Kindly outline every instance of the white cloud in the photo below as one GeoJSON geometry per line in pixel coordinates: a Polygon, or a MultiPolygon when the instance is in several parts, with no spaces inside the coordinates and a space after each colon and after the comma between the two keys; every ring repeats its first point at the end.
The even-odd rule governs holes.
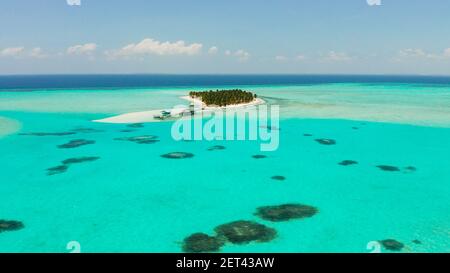
{"type": "Polygon", "coordinates": [[[435,60],[439,60],[448,57],[450,57],[450,49],[446,49],[442,54],[429,53],[425,51],[422,49],[416,49],[411,48],[407,49],[404,49],[399,51],[397,58],[394,60],[399,61],[413,59],[422,59],[435,60]]]}
{"type": "Polygon", "coordinates": [[[444,50],[444,57],[449,58],[450,58],[450,48],[448,48],[444,50]]]}
{"type": "Polygon", "coordinates": [[[70,6],[80,6],[81,4],[81,0],[66,0],[67,4],[70,6]]]}
{"type": "Polygon", "coordinates": [[[297,55],[295,58],[296,61],[302,61],[306,59],[306,56],[304,55],[297,55]]]}
{"type": "Polygon", "coordinates": [[[41,48],[37,47],[35,48],[33,48],[30,53],[29,56],[33,58],[41,59],[47,57],[43,52],[41,48]]]}
{"type": "Polygon", "coordinates": [[[406,58],[415,57],[427,57],[428,54],[426,53],[421,49],[415,49],[409,48],[407,49],[403,49],[399,51],[399,56],[402,57],[408,57],[406,58]]]}
{"type": "Polygon", "coordinates": [[[279,62],[283,62],[288,60],[288,59],[287,57],[282,55],[279,55],[275,57],[275,60],[279,62]]]}
{"type": "Polygon", "coordinates": [[[214,46],[210,48],[209,47],[208,54],[213,55],[217,54],[218,52],[218,48],[215,46],[214,46]]]}
{"type": "Polygon", "coordinates": [[[159,56],[168,55],[195,55],[200,53],[202,49],[203,45],[199,43],[186,44],[184,41],[170,42],[162,42],[149,38],[147,38],[136,44],[130,44],[118,50],[106,52],[107,55],[111,57],[126,57],[138,55],[161,55],[159,56]]]}
{"type": "Polygon", "coordinates": [[[238,58],[239,61],[246,61],[250,58],[250,54],[248,52],[241,49],[237,51],[233,54],[238,58]]]}
{"type": "Polygon", "coordinates": [[[279,55],[275,56],[275,61],[280,62],[294,61],[299,61],[297,62],[304,61],[306,58],[306,56],[301,54],[294,57],[288,57],[283,55],[279,55]]]}
{"type": "Polygon", "coordinates": [[[24,51],[25,48],[23,47],[9,47],[11,48],[6,48],[0,51],[0,56],[5,57],[17,57],[21,55],[24,51]]]}
{"type": "Polygon", "coordinates": [[[367,4],[371,6],[380,6],[381,4],[381,0],[367,0],[367,4]]]}
{"type": "Polygon", "coordinates": [[[352,60],[353,58],[346,53],[344,52],[329,51],[325,56],[323,56],[322,60],[326,61],[335,62],[347,62],[352,60]]]}
{"type": "Polygon", "coordinates": [[[81,45],[76,45],[72,46],[67,49],[67,54],[72,55],[85,55],[83,54],[89,55],[93,53],[97,48],[97,45],[94,43],[89,43],[81,45]]]}
{"type": "Polygon", "coordinates": [[[240,49],[234,52],[230,51],[231,50],[226,50],[225,53],[226,56],[231,56],[236,57],[239,61],[244,62],[250,59],[250,54],[246,51],[242,49],[240,49]]]}

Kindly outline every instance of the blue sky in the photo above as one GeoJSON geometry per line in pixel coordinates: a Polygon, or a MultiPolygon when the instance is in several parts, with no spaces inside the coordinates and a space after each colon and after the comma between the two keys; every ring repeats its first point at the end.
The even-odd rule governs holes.
{"type": "Polygon", "coordinates": [[[303,73],[384,74],[450,74],[450,0],[381,0],[381,6],[369,6],[366,0],[132,0],[81,0],[81,6],[69,6],[65,0],[2,0],[0,11],[0,74],[106,73],[303,73]]]}

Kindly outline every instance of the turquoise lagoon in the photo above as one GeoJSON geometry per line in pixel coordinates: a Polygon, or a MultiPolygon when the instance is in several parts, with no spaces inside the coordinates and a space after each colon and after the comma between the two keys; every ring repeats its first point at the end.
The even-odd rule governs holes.
{"type": "Polygon", "coordinates": [[[20,230],[0,233],[0,252],[68,252],[66,246],[69,241],[79,241],[82,252],[181,252],[181,243],[185,237],[197,232],[213,233],[214,226],[238,220],[254,220],[277,230],[278,236],[271,242],[224,246],[221,252],[369,252],[366,247],[369,241],[395,239],[406,245],[402,252],[450,252],[450,85],[379,83],[341,83],[334,84],[242,86],[281,107],[279,150],[261,153],[259,141],[206,141],[178,142],[171,139],[171,122],[145,123],[142,128],[129,128],[126,124],[95,123],[90,121],[128,112],[167,108],[183,103],[179,97],[195,87],[176,87],[103,90],[97,89],[37,90],[29,92],[0,91],[0,121],[3,125],[0,138],[0,219],[23,221],[25,227],[20,230]],[[311,218],[274,223],[259,219],[254,214],[259,206],[299,203],[316,206],[320,212],[311,218]],[[64,173],[48,176],[46,169],[60,165],[64,159],[85,156],[101,157],[97,161],[74,164],[64,173]],[[156,135],[161,141],[153,144],[139,144],[113,139],[141,135],[156,135]],[[93,140],[94,144],[71,149],[60,149],[56,147],[75,139],[93,140]],[[176,151],[194,153],[194,158],[175,160],[163,158],[159,155],[176,151]],[[81,128],[75,135],[41,136],[20,134],[38,132],[70,132],[81,128]],[[377,165],[398,166],[402,171],[389,172],[378,169],[377,165]],[[336,139],[337,145],[320,145],[315,138],[336,139]],[[337,164],[344,160],[356,160],[358,165],[344,166],[337,164]],[[213,145],[224,145],[226,150],[207,151],[213,145]],[[276,175],[286,176],[286,181],[277,181],[270,178],[276,175]],[[255,160],[251,155],[264,154],[267,158],[255,160]],[[416,167],[416,171],[405,171],[408,166],[416,167]],[[122,132],[126,128],[134,132],[122,132]]]}

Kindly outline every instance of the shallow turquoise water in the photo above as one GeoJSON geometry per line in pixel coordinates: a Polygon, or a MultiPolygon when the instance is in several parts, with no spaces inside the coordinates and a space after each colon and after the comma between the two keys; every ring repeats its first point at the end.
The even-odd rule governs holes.
{"type": "MultiPolygon", "coordinates": [[[[273,86],[269,85],[259,86],[245,86],[241,88],[253,91],[269,103],[280,105],[280,114],[282,118],[325,118],[363,120],[382,122],[392,122],[412,125],[450,127],[450,85],[412,84],[384,84],[341,83],[337,84],[324,84],[273,86]]],[[[0,111],[58,113],[86,113],[103,114],[107,116],[133,112],[170,108],[176,105],[187,103],[179,97],[186,95],[191,90],[209,90],[204,87],[153,87],[142,89],[89,90],[53,90],[49,91],[41,90],[29,92],[0,92],[0,111]]],[[[217,86],[210,89],[229,88],[217,86]]]]}
{"type": "Polygon", "coordinates": [[[19,133],[32,132],[63,132],[82,127],[102,130],[98,132],[63,136],[28,136],[13,134],[0,139],[0,164],[1,168],[0,191],[0,219],[21,220],[26,227],[18,231],[0,233],[0,252],[67,252],[66,245],[71,240],[79,241],[83,252],[181,252],[181,240],[195,232],[212,233],[217,225],[237,220],[254,220],[276,229],[279,236],[272,242],[243,245],[226,245],[221,251],[228,252],[368,252],[366,246],[369,241],[393,238],[405,244],[404,252],[450,252],[450,141],[450,129],[444,128],[333,119],[317,119],[283,118],[280,123],[280,146],[277,151],[262,153],[258,142],[244,141],[200,142],[175,142],[170,135],[171,123],[152,123],[128,133],[120,132],[126,125],[93,123],[89,121],[106,116],[109,111],[82,111],[78,108],[68,113],[4,109],[0,115],[21,122],[22,127],[19,133]],[[260,220],[253,214],[258,206],[283,204],[291,202],[316,206],[321,211],[312,218],[280,223],[274,223],[260,220]],[[81,156],[100,156],[100,160],[71,166],[67,172],[48,177],[45,169],[59,165],[62,160],[81,156]],[[113,140],[118,137],[148,135],[160,136],[161,142],[147,145],[113,140]],[[58,149],[57,146],[74,139],[95,140],[95,144],[72,149],[58,149]],[[376,165],[411,166],[418,168],[415,172],[387,172],[377,169],[376,165]],[[194,153],[194,158],[180,160],[165,159],[159,155],[176,151],[194,153]],[[331,138],[338,142],[335,146],[318,145],[314,138],[331,138]],[[343,160],[357,160],[359,165],[342,166],[337,163],[343,160]],[[226,146],[226,150],[208,151],[209,147],[220,144],[226,146]],[[286,176],[286,181],[276,181],[269,178],[275,175],[286,176]],[[264,153],[268,158],[256,160],[250,156],[264,153]],[[412,240],[420,240],[423,244],[413,244],[412,240]]]}

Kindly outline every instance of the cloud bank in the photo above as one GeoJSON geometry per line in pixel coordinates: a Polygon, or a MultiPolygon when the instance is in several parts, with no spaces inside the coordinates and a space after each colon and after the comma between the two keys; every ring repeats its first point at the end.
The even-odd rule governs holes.
{"type": "Polygon", "coordinates": [[[94,43],[86,43],[88,44],[76,45],[72,46],[67,49],[67,54],[72,55],[89,55],[93,53],[97,48],[97,45],[94,43]]]}
{"type": "Polygon", "coordinates": [[[242,49],[240,49],[234,52],[230,51],[231,50],[226,50],[225,53],[226,56],[231,56],[236,57],[239,61],[243,62],[248,61],[250,57],[250,53],[242,49]]]}
{"type": "Polygon", "coordinates": [[[333,62],[348,62],[354,59],[350,56],[346,53],[344,52],[330,51],[328,53],[323,56],[322,61],[333,62]]]}
{"type": "Polygon", "coordinates": [[[398,56],[395,60],[399,61],[404,60],[424,59],[427,60],[445,60],[449,58],[450,58],[450,48],[444,49],[443,52],[439,53],[430,53],[425,51],[425,50],[418,48],[410,48],[406,49],[403,49],[398,52],[398,56]]]}
{"type": "Polygon", "coordinates": [[[21,55],[24,52],[25,48],[23,47],[9,47],[11,48],[6,48],[0,51],[0,56],[5,57],[17,57],[21,55]]]}
{"type": "Polygon", "coordinates": [[[111,57],[128,57],[132,56],[153,55],[157,55],[161,56],[168,55],[188,55],[190,56],[200,54],[203,46],[203,45],[199,43],[186,44],[184,41],[168,42],[170,41],[162,42],[151,38],[147,38],[136,44],[130,44],[118,50],[108,51],[107,54],[111,57]]]}
{"type": "Polygon", "coordinates": [[[214,46],[213,46],[208,50],[208,54],[213,55],[217,54],[218,52],[218,47],[214,46]]]}

